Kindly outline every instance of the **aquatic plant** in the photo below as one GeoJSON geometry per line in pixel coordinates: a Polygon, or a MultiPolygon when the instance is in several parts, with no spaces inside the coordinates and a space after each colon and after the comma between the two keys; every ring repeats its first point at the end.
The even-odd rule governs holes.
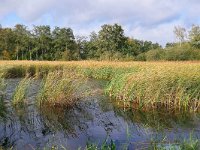
{"type": "Polygon", "coordinates": [[[159,109],[164,108],[168,110],[183,110],[188,111],[186,110],[198,111],[200,104],[200,67],[196,66],[190,67],[192,66],[177,67],[173,66],[169,67],[160,67],[155,68],[133,73],[123,74],[114,77],[111,81],[106,91],[111,97],[116,99],[120,101],[129,102],[127,107],[134,107],[138,109],[144,109],[142,110],[153,109],[159,109]]]}
{"type": "Polygon", "coordinates": [[[19,104],[23,104],[25,103],[25,99],[27,95],[29,86],[30,86],[32,79],[32,78],[25,77],[25,78],[20,81],[16,88],[12,97],[13,97],[12,99],[12,103],[15,105],[19,104]]]}
{"type": "Polygon", "coordinates": [[[1,97],[5,94],[6,82],[5,84],[4,74],[2,73],[0,73],[0,95],[1,97]]]}
{"type": "Polygon", "coordinates": [[[70,72],[75,72],[78,74],[84,75],[86,77],[91,77],[97,79],[111,79],[115,74],[127,72],[131,72],[134,70],[140,69],[140,66],[146,63],[142,63],[134,62],[135,63],[129,62],[108,62],[88,61],[73,61],[69,62],[59,61],[54,62],[50,61],[0,61],[0,68],[1,68],[0,72],[4,72],[4,77],[9,78],[15,78],[24,77],[28,75],[31,76],[35,76],[40,78],[46,76],[49,72],[61,70],[67,70],[70,72]]]}
{"type": "Polygon", "coordinates": [[[42,84],[37,97],[37,101],[39,106],[45,105],[49,106],[53,106],[57,107],[62,106],[69,106],[73,104],[78,98],[78,94],[75,92],[77,91],[80,84],[83,80],[82,81],[81,77],[77,77],[75,74],[61,71],[56,71],[52,72],[49,72],[47,76],[43,79],[42,84]]]}
{"type": "Polygon", "coordinates": [[[49,72],[59,71],[63,71],[68,72],[68,74],[72,73],[77,76],[81,75],[82,76],[89,78],[108,80],[110,80],[110,83],[107,89],[107,93],[114,99],[126,102],[127,107],[132,107],[146,109],[148,105],[148,109],[158,109],[165,108],[168,110],[187,110],[198,111],[200,104],[199,105],[200,85],[200,64],[197,60],[197,62],[108,62],[104,61],[100,62],[94,61],[80,61],[64,62],[58,61],[54,62],[46,61],[0,61],[0,72],[4,72],[4,77],[24,77],[28,75],[40,78],[46,78],[49,72]]]}
{"type": "Polygon", "coordinates": [[[99,145],[100,144],[91,143],[87,143],[85,150],[116,150],[117,146],[116,148],[116,145],[112,139],[110,142],[107,142],[107,138],[103,143],[99,145]]]}
{"type": "Polygon", "coordinates": [[[163,141],[160,142],[156,141],[152,141],[150,147],[149,145],[149,149],[158,150],[199,150],[200,145],[200,141],[199,139],[194,137],[191,132],[190,134],[190,138],[188,139],[183,139],[182,141],[178,140],[177,142],[173,143],[167,143],[163,141]]]}

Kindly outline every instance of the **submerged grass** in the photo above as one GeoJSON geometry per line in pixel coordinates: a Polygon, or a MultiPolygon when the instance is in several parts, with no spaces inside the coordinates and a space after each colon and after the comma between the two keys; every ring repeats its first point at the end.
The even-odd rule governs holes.
{"type": "MultiPolygon", "coordinates": [[[[200,144],[199,139],[196,138],[192,136],[191,135],[189,139],[183,139],[183,141],[178,141],[174,143],[170,143],[162,141],[159,142],[159,141],[154,140],[150,143],[144,143],[144,146],[141,145],[143,145],[141,142],[140,148],[136,148],[134,149],[149,150],[199,150],[200,144]]],[[[102,144],[88,143],[85,149],[86,150],[115,150],[119,148],[120,149],[127,150],[131,148],[131,147],[127,145],[126,147],[121,148],[117,147],[116,143],[115,143],[112,139],[110,143],[109,143],[105,141],[102,144]]]]}
{"type": "Polygon", "coordinates": [[[199,150],[200,144],[200,143],[199,139],[192,136],[192,134],[190,134],[190,138],[188,139],[183,139],[182,141],[178,140],[177,142],[173,143],[167,143],[155,141],[152,141],[152,142],[148,149],[151,150],[199,150]]]}
{"type": "Polygon", "coordinates": [[[29,86],[30,86],[32,79],[33,78],[26,77],[20,81],[15,90],[13,96],[12,101],[13,105],[18,105],[18,104],[22,105],[25,104],[25,100],[27,96],[29,86]]]}

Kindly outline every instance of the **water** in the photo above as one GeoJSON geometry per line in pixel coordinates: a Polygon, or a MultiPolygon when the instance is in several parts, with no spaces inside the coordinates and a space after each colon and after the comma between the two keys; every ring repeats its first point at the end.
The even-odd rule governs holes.
{"type": "Polygon", "coordinates": [[[54,110],[46,108],[39,109],[34,103],[40,82],[39,80],[33,84],[29,90],[28,98],[26,107],[13,108],[11,104],[12,95],[16,86],[21,79],[9,79],[7,82],[6,96],[0,103],[0,145],[5,148],[13,147],[17,149],[40,149],[55,146],[59,148],[65,147],[67,149],[77,149],[81,147],[84,148],[87,143],[92,143],[101,144],[107,139],[108,141],[113,140],[119,149],[126,147],[130,149],[143,148],[147,147],[150,143],[152,139],[157,140],[161,140],[166,139],[166,142],[173,142],[178,139],[183,138],[189,138],[191,132],[196,138],[200,138],[200,118],[199,114],[173,114],[157,112],[146,113],[128,109],[121,108],[108,98],[102,94],[102,82],[94,81],[89,81],[87,85],[96,93],[85,98],[80,99],[72,109],[56,109],[54,110]]]}

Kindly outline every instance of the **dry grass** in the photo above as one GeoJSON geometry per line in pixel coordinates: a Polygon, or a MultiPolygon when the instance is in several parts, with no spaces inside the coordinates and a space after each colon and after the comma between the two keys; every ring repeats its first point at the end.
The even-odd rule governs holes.
{"type": "MultiPolygon", "coordinates": [[[[146,109],[152,109],[165,108],[169,110],[173,109],[184,110],[191,110],[196,111],[199,109],[200,91],[200,61],[190,62],[129,62],[87,61],[74,61],[68,62],[58,61],[52,62],[54,61],[0,61],[0,73],[3,73],[5,77],[23,77],[28,75],[38,77],[45,78],[49,73],[58,71],[62,71],[74,74],[74,75],[79,76],[79,75],[92,78],[110,80],[110,84],[108,85],[107,92],[113,98],[121,101],[130,102],[129,106],[134,107],[146,109]]],[[[57,85],[64,83],[66,79],[63,76],[61,80],[59,76],[55,75],[54,80],[59,79],[57,85]]],[[[60,92],[56,91],[58,97],[63,94],[65,88],[61,88],[60,92]]],[[[53,87],[53,92],[58,87],[53,83],[48,87],[53,87]]],[[[49,93],[46,99],[51,98],[49,93]]]]}
{"type": "Polygon", "coordinates": [[[54,72],[49,72],[47,76],[43,79],[42,85],[38,94],[38,96],[37,101],[39,106],[43,106],[45,105],[55,107],[61,107],[72,106],[76,101],[79,98],[77,93],[79,85],[83,82],[83,81],[81,77],[77,77],[75,74],[61,71],[52,71],[54,72]]]}
{"type": "Polygon", "coordinates": [[[13,105],[20,105],[18,104],[22,105],[25,104],[25,100],[27,97],[28,89],[32,81],[32,79],[30,78],[25,77],[25,78],[21,80],[17,86],[13,95],[13,99],[12,101],[13,105]]]}

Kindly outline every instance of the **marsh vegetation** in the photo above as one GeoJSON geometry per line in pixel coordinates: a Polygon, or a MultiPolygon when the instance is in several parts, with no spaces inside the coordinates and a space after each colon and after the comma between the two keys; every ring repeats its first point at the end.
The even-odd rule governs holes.
{"type": "Polygon", "coordinates": [[[112,149],[125,147],[131,149],[141,148],[146,149],[158,149],[165,148],[169,145],[183,149],[189,145],[193,145],[194,149],[198,149],[200,120],[199,112],[200,108],[200,62],[194,62],[100,62],[92,61],[70,62],[6,61],[1,61],[0,66],[1,80],[0,84],[1,92],[0,115],[0,145],[4,148],[13,147],[19,149],[23,146],[32,146],[35,148],[40,148],[58,146],[58,148],[65,147],[71,149],[78,149],[79,147],[91,149],[104,148],[108,148],[112,149]],[[192,132],[194,138],[189,138],[192,132]],[[184,140],[185,138],[185,142],[176,142],[184,140]],[[75,144],[79,141],[80,145],[75,144]],[[17,143],[21,140],[21,144],[17,143]]]}

